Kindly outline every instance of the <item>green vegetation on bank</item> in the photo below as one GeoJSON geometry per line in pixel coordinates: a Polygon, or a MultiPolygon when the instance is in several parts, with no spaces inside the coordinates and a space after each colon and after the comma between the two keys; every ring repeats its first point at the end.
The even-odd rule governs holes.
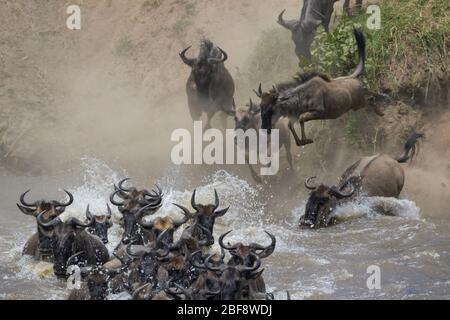
{"type": "Polygon", "coordinates": [[[401,88],[415,88],[426,87],[435,78],[448,78],[450,23],[450,2],[446,0],[403,0],[391,1],[383,0],[378,2],[381,9],[381,30],[369,30],[366,25],[369,16],[363,11],[352,16],[342,16],[332,33],[327,34],[321,28],[312,47],[313,60],[309,63],[300,63],[302,68],[311,68],[334,76],[338,76],[350,72],[356,62],[357,54],[352,32],[353,27],[363,28],[367,40],[367,63],[365,80],[368,86],[375,90],[386,90],[397,94],[401,88]]]}

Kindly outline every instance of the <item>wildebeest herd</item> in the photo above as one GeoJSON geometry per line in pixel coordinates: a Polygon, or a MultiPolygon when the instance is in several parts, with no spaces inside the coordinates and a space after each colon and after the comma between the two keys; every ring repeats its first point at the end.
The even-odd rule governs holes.
{"type": "MultiPolygon", "coordinates": [[[[108,229],[113,226],[112,212],[108,203],[104,212],[93,214],[88,205],[84,221],[71,217],[64,221],[59,217],[74,200],[72,193],[65,191],[69,198],[67,202],[45,201],[28,202],[25,198],[28,191],[20,196],[19,208],[24,214],[36,217],[37,231],[26,243],[23,254],[32,256],[36,259],[52,262],[55,276],[66,279],[75,265],[80,269],[82,287],[71,290],[70,299],[106,299],[110,293],[128,292],[134,299],[155,300],[183,299],[188,300],[236,300],[273,299],[273,294],[266,291],[261,262],[275,251],[276,238],[266,230],[270,244],[266,246],[260,244],[226,243],[225,238],[231,231],[218,237],[221,253],[211,252],[211,246],[215,243],[214,229],[215,221],[226,214],[229,208],[220,208],[219,194],[214,190],[214,204],[198,204],[195,190],[190,201],[193,212],[182,205],[174,204],[180,211],[181,216],[178,220],[170,216],[147,219],[160,210],[163,204],[163,191],[158,187],[152,191],[125,186],[127,178],[114,185],[109,201],[121,214],[119,224],[122,229],[122,236],[111,257],[105,245],[108,241],[108,229]],[[181,228],[184,228],[177,240],[174,233],[181,228]]],[[[255,92],[260,102],[237,108],[234,98],[235,88],[233,78],[224,65],[229,54],[209,40],[202,40],[197,58],[188,58],[190,46],[180,53],[181,60],[192,69],[186,87],[189,110],[193,120],[197,120],[206,112],[207,118],[206,128],[211,127],[211,119],[218,111],[234,117],[236,130],[265,129],[269,135],[273,128],[280,129],[280,145],[286,148],[288,164],[293,168],[293,159],[290,148],[290,134],[294,137],[297,146],[304,146],[314,142],[306,136],[305,123],[313,120],[336,119],[349,111],[363,109],[370,93],[358,79],[365,71],[366,43],[364,34],[355,28],[354,33],[360,59],[353,74],[333,79],[316,72],[297,75],[294,80],[274,85],[269,91],[263,91],[261,84],[255,92]],[[293,125],[299,121],[302,136],[300,138],[293,125]]],[[[305,179],[305,187],[311,192],[305,208],[305,213],[298,226],[314,229],[336,224],[335,208],[340,204],[360,196],[398,197],[404,185],[405,175],[401,164],[414,157],[416,142],[424,135],[414,132],[408,137],[403,156],[395,159],[385,153],[362,158],[345,171],[336,187],[313,184],[314,177],[305,179]]],[[[327,31],[335,0],[313,1],[305,0],[300,20],[286,21],[281,13],[278,18],[279,24],[292,31],[298,57],[309,58],[309,48],[318,24],[323,23],[327,31]]]]}
{"type": "Polygon", "coordinates": [[[23,213],[36,217],[37,231],[26,243],[23,254],[32,255],[35,259],[53,262],[53,269],[56,276],[63,279],[70,277],[70,266],[78,266],[81,277],[81,287],[72,289],[69,299],[106,299],[109,293],[128,292],[134,299],[157,300],[182,299],[190,300],[207,299],[232,300],[253,299],[269,299],[274,296],[266,292],[261,266],[263,259],[271,255],[275,249],[276,239],[272,234],[266,232],[271,242],[267,247],[256,243],[247,244],[239,243],[233,244],[225,243],[225,238],[231,231],[221,235],[218,241],[221,248],[221,254],[210,253],[209,248],[216,242],[213,235],[215,220],[226,214],[229,208],[220,208],[219,195],[214,190],[214,204],[201,204],[196,202],[196,191],[192,193],[191,204],[194,212],[178,204],[173,204],[180,209],[183,218],[175,219],[169,216],[155,218],[149,222],[144,218],[153,215],[161,208],[163,201],[163,192],[158,188],[152,191],[124,187],[125,179],[118,183],[110,197],[110,202],[117,207],[122,216],[119,223],[123,230],[121,241],[116,247],[111,258],[105,245],[108,241],[108,229],[112,226],[111,213],[109,206],[106,213],[94,216],[87,207],[85,221],[72,217],[63,222],[60,216],[74,201],[72,194],[65,190],[70,199],[65,203],[44,200],[29,202],[25,199],[28,191],[20,196],[19,208],[23,213]],[[174,232],[183,226],[185,227],[178,240],[174,240],[174,232]]]}

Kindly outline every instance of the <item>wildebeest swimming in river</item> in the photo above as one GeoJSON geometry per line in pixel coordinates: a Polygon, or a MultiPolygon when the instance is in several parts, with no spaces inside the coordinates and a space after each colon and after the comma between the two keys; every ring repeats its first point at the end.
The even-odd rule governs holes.
{"type": "MultiPolygon", "coordinates": [[[[354,29],[355,36],[359,54],[359,62],[356,69],[352,75],[331,80],[326,76],[319,74],[313,74],[299,85],[295,88],[279,89],[280,85],[268,92],[263,92],[260,85],[257,95],[261,98],[261,109],[262,129],[268,130],[269,135],[275,123],[282,117],[286,117],[290,119],[289,126],[298,147],[313,143],[313,140],[306,138],[305,129],[305,123],[313,120],[321,120],[336,119],[351,110],[357,111],[367,106],[366,95],[368,92],[361,81],[356,79],[365,72],[365,39],[364,35],[360,30],[354,29]],[[298,136],[294,128],[294,121],[299,121],[301,128],[301,140],[298,136]]],[[[380,115],[375,107],[375,111],[380,115]]]]}
{"type": "Polygon", "coordinates": [[[215,46],[210,40],[202,40],[200,46],[200,51],[197,58],[187,58],[186,54],[190,47],[183,50],[180,54],[182,61],[192,69],[191,73],[186,85],[186,89],[190,113],[193,120],[199,120],[203,113],[207,113],[207,121],[205,129],[210,128],[210,122],[212,118],[217,112],[221,111],[232,116],[232,111],[234,100],[235,85],[232,77],[224,64],[228,57],[227,53],[220,48],[215,46]]]}
{"type": "Polygon", "coordinates": [[[305,182],[305,187],[311,191],[305,210],[305,214],[300,219],[299,223],[300,227],[317,228],[325,227],[336,223],[336,217],[332,214],[338,205],[351,200],[359,196],[372,197],[389,197],[398,198],[403,188],[405,180],[405,172],[400,164],[414,158],[416,145],[418,139],[423,138],[423,134],[413,132],[409,137],[405,145],[405,150],[403,155],[396,159],[386,154],[379,154],[362,158],[351,166],[343,173],[338,186],[329,187],[322,184],[317,186],[311,184],[314,178],[308,178],[305,182]]]}
{"type": "MultiPolygon", "coordinates": [[[[73,203],[73,197],[71,193],[65,190],[63,191],[68,195],[69,199],[65,204],[55,200],[52,201],[40,200],[30,203],[25,200],[25,197],[30,190],[28,190],[20,196],[20,204],[16,205],[24,214],[33,216],[36,218],[42,214],[41,218],[45,221],[49,221],[57,217],[63,213],[67,207],[73,203]]],[[[54,227],[43,228],[38,222],[37,227],[37,232],[29,238],[24,247],[23,251],[23,255],[29,255],[33,256],[38,260],[44,260],[53,261],[53,247],[55,242],[54,227]]]]}

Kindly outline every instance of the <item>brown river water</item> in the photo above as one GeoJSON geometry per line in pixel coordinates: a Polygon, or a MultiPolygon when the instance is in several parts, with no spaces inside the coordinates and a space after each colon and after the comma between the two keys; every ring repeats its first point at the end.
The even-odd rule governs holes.
{"type": "MultiPolygon", "coordinates": [[[[297,229],[297,222],[303,211],[306,198],[296,198],[293,194],[283,195],[270,194],[265,186],[257,187],[232,172],[220,170],[208,174],[194,185],[198,188],[198,202],[212,202],[214,187],[218,191],[222,206],[231,206],[230,211],[216,223],[215,236],[232,229],[233,233],[228,237],[229,241],[259,242],[266,245],[270,241],[262,230],[267,230],[277,237],[277,245],[274,254],[263,261],[264,275],[269,291],[274,293],[276,299],[286,299],[286,291],[290,292],[292,299],[450,299],[450,219],[425,218],[414,202],[408,199],[371,199],[345,205],[338,210],[338,215],[345,221],[333,227],[316,231],[297,229]],[[369,266],[378,266],[381,271],[381,289],[369,290],[367,286],[369,266]],[[382,216],[370,209],[380,203],[390,208],[397,216],[382,216]]],[[[64,187],[74,193],[75,203],[67,210],[67,214],[83,217],[86,205],[90,203],[92,212],[103,211],[113,184],[126,175],[124,170],[112,169],[107,163],[97,159],[84,158],[80,168],[60,176],[30,177],[9,176],[1,177],[0,202],[0,299],[66,299],[69,292],[64,281],[57,280],[51,272],[51,266],[35,262],[30,258],[21,256],[21,251],[26,240],[37,228],[34,218],[22,214],[15,205],[21,192],[31,188],[30,197],[62,197],[58,189],[64,187]],[[72,174],[75,178],[73,184],[68,184],[66,178],[72,174]]],[[[168,168],[157,182],[163,187],[165,195],[163,207],[158,215],[177,214],[171,202],[175,202],[188,206],[193,183],[189,178],[184,178],[182,168],[168,168]]],[[[110,235],[109,250],[120,240],[120,229],[114,225],[110,235]]],[[[108,297],[112,299],[129,299],[127,293],[108,297]]],[[[143,180],[135,183],[150,186],[151,182],[143,180]]]]}

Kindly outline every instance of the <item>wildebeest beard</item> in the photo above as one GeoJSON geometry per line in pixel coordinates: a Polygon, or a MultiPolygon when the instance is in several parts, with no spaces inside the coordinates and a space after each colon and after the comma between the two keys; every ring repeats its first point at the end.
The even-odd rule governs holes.
{"type": "Polygon", "coordinates": [[[210,87],[213,80],[212,75],[216,72],[217,66],[208,63],[206,57],[198,62],[193,70],[194,78],[197,88],[198,98],[209,99],[210,97],[210,87]]]}
{"type": "Polygon", "coordinates": [[[47,260],[52,260],[53,258],[53,249],[56,242],[56,238],[54,234],[53,233],[53,228],[47,228],[47,229],[40,226],[38,226],[38,232],[39,242],[38,247],[40,255],[40,259],[47,260]]]}

